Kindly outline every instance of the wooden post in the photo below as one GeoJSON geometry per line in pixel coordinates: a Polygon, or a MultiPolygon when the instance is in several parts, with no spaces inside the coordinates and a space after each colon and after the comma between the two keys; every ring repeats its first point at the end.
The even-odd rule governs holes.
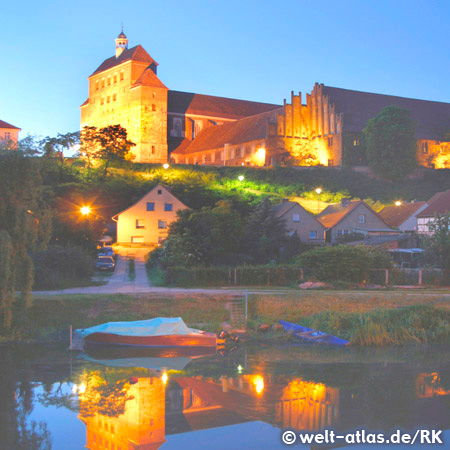
{"type": "Polygon", "coordinates": [[[245,322],[247,325],[248,311],[248,289],[245,289],[245,322]]]}
{"type": "Polygon", "coordinates": [[[422,269],[419,269],[419,279],[418,283],[420,287],[422,284],[422,269]]]}
{"type": "Polygon", "coordinates": [[[389,270],[387,269],[385,269],[385,284],[388,285],[389,283],[389,270]]]}
{"type": "Polygon", "coordinates": [[[237,268],[234,268],[234,285],[237,286],[237,268]]]}
{"type": "Polygon", "coordinates": [[[70,344],[69,349],[72,350],[72,325],[70,325],[70,344]]]}

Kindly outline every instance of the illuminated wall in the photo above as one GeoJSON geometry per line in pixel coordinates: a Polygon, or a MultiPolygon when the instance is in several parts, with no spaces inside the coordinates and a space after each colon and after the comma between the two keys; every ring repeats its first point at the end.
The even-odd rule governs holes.
{"type": "Polygon", "coordinates": [[[439,169],[450,168],[450,142],[426,140],[418,140],[417,143],[416,159],[420,165],[427,167],[439,169]]]}
{"type": "MultiPolygon", "coordinates": [[[[125,412],[117,417],[112,417],[102,414],[95,413],[91,416],[80,416],[81,420],[87,425],[87,442],[86,447],[91,450],[107,449],[112,450],[129,450],[131,444],[135,449],[157,450],[165,441],[165,382],[160,378],[149,377],[145,378],[138,378],[135,384],[130,385],[126,394],[131,397],[125,404],[125,412]]],[[[87,390],[84,394],[80,393],[79,398],[80,406],[87,397],[87,390]]]]}

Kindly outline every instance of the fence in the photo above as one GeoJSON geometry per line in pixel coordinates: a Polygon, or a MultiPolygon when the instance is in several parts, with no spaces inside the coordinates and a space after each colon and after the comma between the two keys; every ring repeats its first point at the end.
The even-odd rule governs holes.
{"type": "Polygon", "coordinates": [[[243,286],[248,285],[263,286],[287,286],[293,284],[297,284],[303,281],[305,275],[302,268],[292,267],[260,267],[242,266],[234,268],[223,267],[215,268],[198,268],[170,267],[166,270],[165,277],[165,283],[169,285],[186,286],[198,285],[205,286],[243,286]]]}
{"type": "Polygon", "coordinates": [[[415,286],[430,285],[445,285],[445,275],[443,270],[439,269],[374,269],[370,271],[369,278],[369,282],[373,284],[388,285],[411,285],[415,286]]]}

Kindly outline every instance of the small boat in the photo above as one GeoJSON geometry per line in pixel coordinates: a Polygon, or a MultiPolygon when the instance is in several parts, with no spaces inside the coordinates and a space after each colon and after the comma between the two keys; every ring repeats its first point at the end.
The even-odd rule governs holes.
{"type": "Polygon", "coordinates": [[[75,331],[73,341],[75,345],[73,349],[82,349],[86,346],[94,345],[148,347],[157,347],[161,348],[172,347],[216,347],[218,342],[216,334],[203,331],[187,327],[187,326],[181,318],[154,318],[154,319],[126,322],[111,322],[84,329],[79,329],[75,331]]]}
{"type": "Polygon", "coordinates": [[[346,346],[350,345],[350,342],[345,340],[323,332],[288,322],[281,320],[278,322],[283,326],[284,330],[293,336],[293,337],[306,343],[310,343],[332,345],[346,346]]]}

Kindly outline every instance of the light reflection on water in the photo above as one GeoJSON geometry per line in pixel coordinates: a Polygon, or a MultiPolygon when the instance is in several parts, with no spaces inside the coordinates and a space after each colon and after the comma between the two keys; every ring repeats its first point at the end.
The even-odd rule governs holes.
{"type": "Polygon", "coordinates": [[[0,348],[1,367],[0,449],[106,449],[110,450],[192,448],[282,448],[280,430],[316,431],[330,427],[343,432],[362,428],[387,432],[396,429],[447,428],[450,421],[450,369],[448,349],[334,350],[297,346],[244,348],[223,357],[212,355],[162,355],[147,351],[96,352],[81,357],[53,348],[0,348]]]}

